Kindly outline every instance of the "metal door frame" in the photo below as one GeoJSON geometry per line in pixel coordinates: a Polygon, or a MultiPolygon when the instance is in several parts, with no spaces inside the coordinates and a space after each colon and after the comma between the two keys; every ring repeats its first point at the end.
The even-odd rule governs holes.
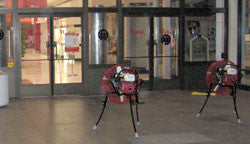
{"type": "MultiPolygon", "coordinates": [[[[84,35],[83,31],[83,17],[82,13],[73,13],[75,14],[69,13],[60,13],[56,14],[46,13],[36,13],[32,14],[19,14],[18,17],[20,27],[19,30],[21,34],[21,24],[20,19],[26,17],[33,17],[31,18],[38,17],[46,17],[49,22],[49,31],[48,29],[49,37],[48,41],[49,43],[49,54],[50,56],[48,60],[49,60],[50,69],[49,70],[50,76],[50,80],[49,84],[44,84],[26,85],[22,85],[22,81],[20,84],[21,84],[20,95],[21,97],[32,96],[48,96],[61,95],[65,95],[63,94],[55,94],[58,93],[63,93],[61,90],[62,88],[67,90],[65,91],[69,91],[70,95],[74,94],[74,92],[76,92],[80,94],[83,94],[85,89],[87,89],[85,84],[83,84],[87,82],[86,81],[84,77],[84,73],[86,73],[86,70],[84,68],[86,64],[85,63],[87,62],[83,62],[84,57],[85,57],[84,47],[82,44],[82,58],[81,56],[82,62],[82,81],[81,83],[77,83],[55,84],[55,65],[54,52],[54,48],[53,44],[54,40],[54,28],[53,30],[54,24],[54,17],[80,17],[81,19],[81,25],[82,35],[84,35]]],[[[22,73],[21,70],[22,69],[21,62],[21,58],[20,61],[20,72],[22,73]]],[[[82,38],[82,42],[80,43],[83,43],[84,38],[82,38]]],[[[19,43],[21,43],[20,40],[21,40],[20,38],[19,43]]],[[[22,74],[21,75],[20,77],[22,77],[22,74]]]]}
{"type": "MultiPolygon", "coordinates": [[[[174,8],[170,8],[173,10],[163,13],[146,13],[142,11],[144,9],[138,8],[134,10],[137,12],[131,11],[127,11],[126,7],[124,10],[125,12],[122,16],[124,22],[124,18],[129,17],[148,17],[149,19],[149,42],[148,47],[149,69],[149,80],[147,81],[145,81],[146,87],[145,86],[146,89],[151,91],[156,89],[154,83],[156,83],[154,76],[154,58],[155,60],[154,53],[154,47],[155,43],[154,36],[154,18],[157,17],[174,17],[178,18],[179,31],[180,33],[178,39],[179,39],[178,50],[178,56],[175,57],[178,57],[178,67],[179,75],[177,76],[177,80],[166,80],[162,79],[159,84],[164,84],[164,85],[172,83],[175,81],[179,84],[175,84],[178,85],[176,89],[181,89],[181,85],[180,80],[182,76],[180,71],[183,66],[183,65],[180,64],[181,59],[180,58],[180,53],[184,52],[182,48],[181,50],[180,44],[181,40],[180,39],[181,37],[180,18],[178,10],[174,8]]],[[[151,11],[153,9],[151,8],[147,10],[151,11]]],[[[124,55],[123,54],[123,59],[125,59],[124,55]]],[[[156,90],[161,90],[162,89],[158,89],[156,90]]],[[[163,9],[163,11],[165,10],[167,9],[163,9]]]]}

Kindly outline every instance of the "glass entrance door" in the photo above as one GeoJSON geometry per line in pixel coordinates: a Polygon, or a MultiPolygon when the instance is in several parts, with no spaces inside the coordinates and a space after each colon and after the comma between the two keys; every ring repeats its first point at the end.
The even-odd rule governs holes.
{"type": "Polygon", "coordinates": [[[154,17],[154,52],[153,50],[154,56],[154,60],[153,58],[154,64],[154,84],[153,86],[155,90],[168,89],[175,89],[179,88],[178,75],[179,75],[178,70],[178,58],[179,44],[178,46],[179,38],[179,26],[178,17],[154,17]]]}
{"type": "Polygon", "coordinates": [[[39,17],[33,18],[27,17],[25,18],[21,18],[21,43],[22,71],[22,84],[24,85],[45,84],[49,84],[50,81],[49,76],[49,50],[46,45],[46,43],[49,39],[48,34],[49,31],[48,26],[48,18],[46,17],[39,17]]]}
{"type": "Polygon", "coordinates": [[[21,40],[22,56],[21,60],[22,70],[22,81],[21,96],[39,96],[68,95],[72,94],[81,93],[83,85],[82,70],[82,46],[81,42],[82,40],[81,17],[20,17],[21,27],[21,40]]]}
{"type": "Polygon", "coordinates": [[[53,19],[54,23],[53,27],[54,33],[54,50],[55,66],[54,64],[55,72],[54,70],[55,78],[55,83],[57,84],[74,83],[82,83],[82,56],[81,41],[82,37],[81,22],[81,17],[54,17],[53,19]]]}
{"type": "Polygon", "coordinates": [[[131,64],[136,67],[140,74],[140,77],[148,83],[148,89],[150,90],[154,89],[155,90],[179,89],[178,76],[178,39],[179,30],[177,17],[125,17],[124,20],[124,60],[129,60],[133,63],[131,64]]]}

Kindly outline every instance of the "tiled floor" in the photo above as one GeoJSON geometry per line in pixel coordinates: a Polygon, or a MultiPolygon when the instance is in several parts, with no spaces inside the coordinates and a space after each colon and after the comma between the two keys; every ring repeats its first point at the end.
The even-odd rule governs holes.
{"type": "Polygon", "coordinates": [[[238,99],[239,109],[242,124],[238,124],[233,113],[233,104],[232,99],[229,95],[211,97],[206,108],[199,119],[195,117],[205,99],[205,96],[191,96],[190,92],[176,91],[169,91],[165,92],[145,92],[141,94],[141,99],[146,102],[138,108],[140,108],[141,124],[138,128],[140,138],[135,139],[132,127],[129,110],[129,105],[117,105],[109,103],[99,126],[95,132],[92,129],[102,108],[101,103],[105,97],[70,97],[48,98],[18,99],[12,99],[8,107],[0,108],[0,144],[250,144],[250,107],[250,92],[240,91],[238,99]]]}

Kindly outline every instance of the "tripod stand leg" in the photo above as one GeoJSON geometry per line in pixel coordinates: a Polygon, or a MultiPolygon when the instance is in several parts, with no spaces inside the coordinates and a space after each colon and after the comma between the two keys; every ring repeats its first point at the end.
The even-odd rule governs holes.
{"type": "Polygon", "coordinates": [[[134,118],[133,112],[132,103],[131,96],[129,96],[130,107],[131,117],[134,129],[135,135],[135,137],[139,137],[139,136],[136,129],[134,118]]]}
{"type": "Polygon", "coordinates": [[[136,105],[136,110],[137,122],[138,127],[140,125],[139,116],[138,107],[139,101],[137,93],[135,96],[137,98],[135,99],[136,105]]]}
{"type": "Polygon", "coordinates": [[[107,105],[108,99],[108,93],[105,98],[105,101],[103,103],[103,108],[98,120],[93,128],[93,130],[96,130],[99,123],[102,117],[107,105]]]}
{"type": "Polygon", "coordinates": [[[139,118],[138,108],[138,104],[136,104],[136,110],[137,120],[137,124],[139,127],[140,123],[139,118]]]}
{"type": "Polygon", "coordinates": [[[212,87],[211,85],[208,91],[207,97],[201,109],[197,115],[196,116],[196,117],[200,117],[201,113],[205,107],[210,96],[212,88],[212,87]]]}
{"type": "Polygon", "coordinates": [[[232,94],[234,105],[234,111],[237,117],[238,124],[239,123],[241,123],[241,120],[240,120],[237,108],[236,99],[236,87],[233,87],[232,89],[232,93],[234,94],[232,94]]]}

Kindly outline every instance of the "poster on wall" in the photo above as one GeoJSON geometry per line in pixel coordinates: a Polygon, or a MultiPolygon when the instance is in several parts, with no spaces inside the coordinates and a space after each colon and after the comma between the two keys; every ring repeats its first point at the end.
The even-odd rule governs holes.
{"type": "Polygon", "coordinates": [[[65,36],[65,52],[79,52],[80,38],[79,34],[77,33],[66,33],[65,36]]]}

